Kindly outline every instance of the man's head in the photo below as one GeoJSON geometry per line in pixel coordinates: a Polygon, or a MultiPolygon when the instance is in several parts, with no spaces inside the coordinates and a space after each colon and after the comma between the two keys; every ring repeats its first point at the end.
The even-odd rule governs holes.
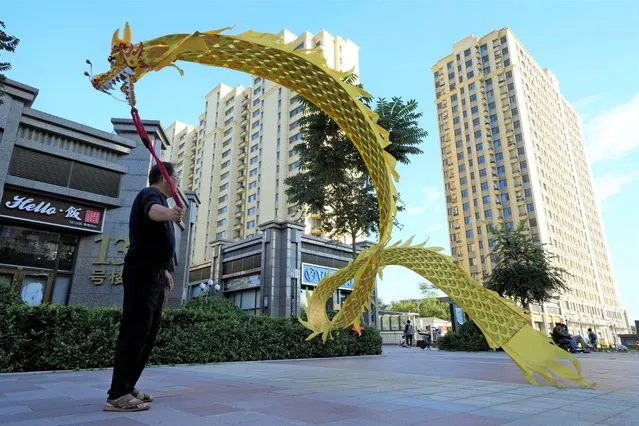
{"type": "Polygon", "coordinates": [[[409,320],[408,319],[407,324],[410,324],[412,322],[409,320]]]}
{"type": "Polygon", "coordinates": [[[587,331],[590,332],[593,330],[590,328],[588,328],[587,331]]]}
{"type": "MultiPolygon", "coordinates": [[[[170,197],[171,195],[170,187],[163,177],[157,164],[154,164],[151,169],[149,173],[149,185],[157,187],[165,196],[170,197]]],[[[173,163],[168,162],[163,162],[163,164],[174,185],[177,187],[179,183],[176,176],[175,176],[173,163]]]]}

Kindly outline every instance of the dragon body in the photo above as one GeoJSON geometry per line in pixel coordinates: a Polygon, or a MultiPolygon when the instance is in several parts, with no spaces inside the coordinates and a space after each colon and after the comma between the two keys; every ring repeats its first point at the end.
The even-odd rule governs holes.
{"type": "Polygon", "coordinates": [[[583,386],[592,386],[582,377],[578,361],[566,352],[549,343],[548,337],[530,327],[530,317],[512,302],[485,288],[438,250],[408,243],[390,245],[392,224],[396,211],[397,192],[394,183],[400,178],[395,169],[395,159],[383,149],[389,145],[388,131],[377,125],[377,115],[360,101],[360,97],[371,97],[365,91],[343,81],[350,73],[339,72],[328,67],[320,49],[295,50],[295,43],[283,43],[278,35],[249,31],[236,35],[222,34],[226,29],[188,34],[172,34],[136,44],[132,44],[130,28],[127,23],[122,39],[115,31],[112,39],[109,71],[91,78],[94,88],[108,93],[119,85],[131,106],[136,104],[134,85],[148,72],[175,65],[176,60],[243,71],[270,80],[296,92],[313,103],[331,117],[355,145],[365,164],[375,186],[379,208],[379,241],[335,274],[325,277],[308,298],[307,321],[299,321],[311,331],[308,340],[320,335],[325,342],[332,331],[351,327],[361,333],[360,314],[370,308],[376,279],[385,265],[401,265],[415,271],[438,287],[467,312],[484,334],[491,348],[502,347],[521,369],[529,382],[536,384],[534,373],[538,373],[555,386],[562,386],[552,374],[576,382],[583,386]],[[341,285],[354,277],[353,290],[336,316],[331,321],[326,314],[326,302],[341,285]],[[574,368],[557,361],[569,360],[574,368]]]}

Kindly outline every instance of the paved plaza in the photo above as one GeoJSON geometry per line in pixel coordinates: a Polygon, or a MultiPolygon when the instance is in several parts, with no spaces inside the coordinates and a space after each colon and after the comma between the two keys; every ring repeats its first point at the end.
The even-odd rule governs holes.
{"type": "Polygon", "coordinates": [[[147,368],[139,384],[140,389],[155,396],[151,411],[136,413],[111,413],[102,411],[112,370],[11,374],[0,375],[0,425],[56,425],[253,425],[436,425],[639,425],[639,354],[578,354],[588,379],[599,384],[596,390],[573,388],[560,390],[550,386],[536,387],[527,384],[514,365],[504,353],[451,353],[394,347],[385,347],[383,355],[354,358],[237,363],[147,368]]]}

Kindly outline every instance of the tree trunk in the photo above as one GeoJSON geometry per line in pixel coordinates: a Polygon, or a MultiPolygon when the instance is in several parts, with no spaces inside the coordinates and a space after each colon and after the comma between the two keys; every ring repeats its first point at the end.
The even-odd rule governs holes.
{"type": "Polygon", "coordinates": [[[357,233],[356,231],[351,233],[352,237],[352,256],[353,260],[357,257],[356,244],[356,239],[357,233]]]}

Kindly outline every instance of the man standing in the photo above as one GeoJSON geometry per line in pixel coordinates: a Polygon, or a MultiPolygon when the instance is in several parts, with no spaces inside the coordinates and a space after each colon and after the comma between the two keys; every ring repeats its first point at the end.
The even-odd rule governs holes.
{"type": "Polygon", "coordinates": [[[405,326],[405,330],[404,332],[407,346],[410,347],[412,346],[413,342],[414,328],[410,320],[408,320],[405,326]]]}
{"type": "MultiPolygon", "coordinates": [[[[162,176],[158,166],[154,164],[149,173],[149,186],[140,191],[133,203],[130,214],[129,227],[130,247],[125,257],[123,273],[124,301],[119,336],[117,341],[112,381],[104,411],[137,411],[148,410],[153,399],[150,395],[140,392],[135,386],[151,353],[159,329],[165,289],[171,290],[173,286],[173,279],[170,273],[174,270],[174,261],[175,239],[173,222],[180,222],[184,210],[178,207],[168,208],[167,197],[172,196],[169,185],[162,176]]],[[[173,183],[177,186],[177,179],[174,175],[174,169],[171,163],[165,162],[164,165],[173,183]]]]}

